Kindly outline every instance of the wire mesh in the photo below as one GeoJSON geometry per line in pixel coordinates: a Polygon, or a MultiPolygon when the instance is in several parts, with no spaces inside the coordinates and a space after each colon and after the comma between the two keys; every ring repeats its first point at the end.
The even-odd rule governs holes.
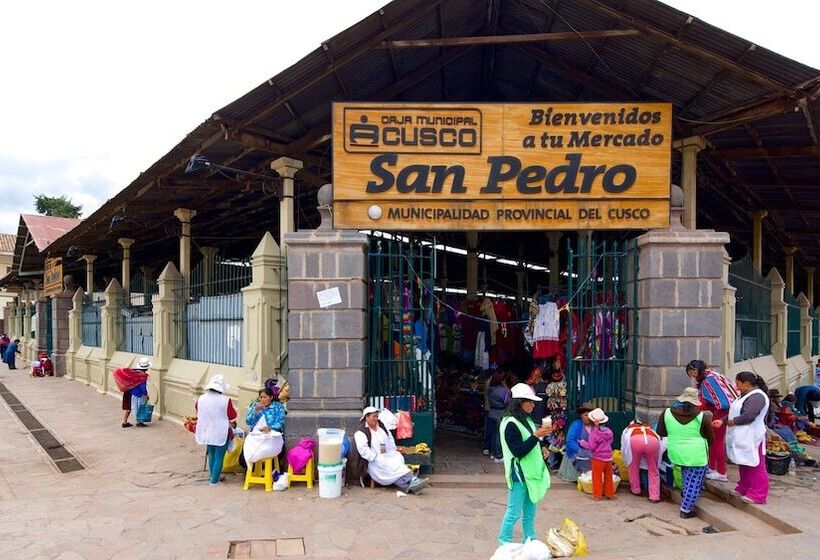
{"type": "Polygon", "coordinates": [[[104,302],[99,300],[95,301],[88,298],[83,299],[81,324],[82,328],[82,345],[92,347],[101,347],[101,308],[104,302]]]}
{"type": "Polygon", "coordinates": [[[120,314],[117,318],[117,324],[123,335],[118,342],[118,350],[139,354],[153,355],[153,308],[152,301],[153,295],[158,294],[158,282],[146,278],[141,274],[131,277],[130,288],[130,293],[123,293],[120,303],[120,314]]]}
{"type": "Polygon", "coordinates": [[[771,353],[771,286],[769,280],[763,277],[756,271],[751,258],[746,257],[729,265],[729,284],[736,288],[735,331],[735,362],[751,359],[771,353]]]}
{"type": "Polygon", "coordinates": [[[789,291],[784,291],[784,299],[787,305],[787,357],[791,357],[800,354],[801,338],[800,328],[801,326],[801,308],[796,298],[789,291]]]}

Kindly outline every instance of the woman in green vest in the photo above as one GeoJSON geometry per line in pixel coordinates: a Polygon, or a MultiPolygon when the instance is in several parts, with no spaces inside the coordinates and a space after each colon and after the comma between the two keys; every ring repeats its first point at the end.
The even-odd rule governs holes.
{"type": "Polygon", "coordinates": [[[552,433],[551,423],[537,428],[530,416],[537,402],[543,400],[536,396],[531,387],[523,383],[518,383],[511,388],[512,401],[500,423],[500,436],[508,494],[508,504],[501,526],[498,538],[499,545],[512,542],[513,530],[519,518],[522,518],[523,539],[538,539],[535,529],[535,520],[537,505],[543,498],[550,485],[550,476],[545,461],[546,447],[542,452],[541,440],[552,433]]]}
{"type": "Polygon", "coordinates": [[[701,493],[709,459],[708,450],[713,440],[712,413],[708,411],[701,411],[698,389],[687,387],[672,406],[664,411],[658,421],[658,436],[667,437],[667,451],[671,462],[681,468],[682,484],[681,492],[680,517],[685,518],[695,517],[695,503],[701,493]]]}

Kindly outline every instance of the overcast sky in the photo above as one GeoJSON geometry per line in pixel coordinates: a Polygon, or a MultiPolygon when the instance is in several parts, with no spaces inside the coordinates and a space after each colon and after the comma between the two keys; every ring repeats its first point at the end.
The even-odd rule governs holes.
{"type": "MultiPolygon", "coordinates": [[[[20,213],[33,213],[33,194],[65,195],[83,206],[84,218],[128,184],[219,108],[223,107],[303,57],[321,43],[380,8],[386,0],[239,0],[147,0],[131,3],[89,0],[21,0],[0,2],[2,78],[0,82],[0,232],[16,233],[20,213]]],[[[751,41],[819,69],[820,53],[816,37],[820,3],[815,0],[670,0],[665,3],[751,41]]]]}

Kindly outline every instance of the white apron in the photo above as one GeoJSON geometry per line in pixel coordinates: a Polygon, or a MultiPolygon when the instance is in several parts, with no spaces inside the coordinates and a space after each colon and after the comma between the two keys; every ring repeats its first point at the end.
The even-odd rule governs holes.
{"type": "Polygon", "coordinates": [[[227,415],[228,397],[218,393],[209,391],[199,397],[197,403],[197,421],[195,439],[199,445],[210,445],[221,446],[225,444],[228,436],[229,422],[227,415]]]}
{"type": "Polygon", "coordinates": [[[368,448],[365,434],[359,431],[354,433],[354,438],[360,456],[368,461],[368,473],[373,480],[381,485],[388,485],[392,484],[401,477],[410,472],[405,463],[404,457],[396,448],[395,441],[380,428],[376,431],[371,433],[371,444],[368,448]],[[380,451],[382,443],[384,447],[384,452],[380,451]]]}
{"type": "Polygon", "coordinates": [[[752,395],[756,393],[763,395],[766,404],[751,424],[728,427],[726,439],[727,454],[729,459],[737,465],[753,467],[758,466],[760,460],[759,453],[759,447],[765,441],[767,432],[765,421],[769,405],[769,399],[765,392],[759,389],[755,389],[735,400],[730,406],[728,419],[731,420],[739,416],[744,402],[752,395]]]}

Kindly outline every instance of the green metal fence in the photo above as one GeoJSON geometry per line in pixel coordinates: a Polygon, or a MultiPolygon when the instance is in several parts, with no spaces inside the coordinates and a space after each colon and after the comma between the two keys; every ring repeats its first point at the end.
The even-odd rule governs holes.
{"type": "Polygon", "coordinates": [[[86,297],[83,301],[81,322],[82,328],[82,343],[84,346],[97,347],[101,347],[101,308],[105,302],[100,300],[94,301],[86,297]]]}
{"type": "Polygon", "coordinates": [[[45,329],[45,350],[48,355],[51,356],[53,352],[53,323],[52,298],[48,297],[45,301],[44,309],[45,317],[44,321],[45,329]]]}
{"type": "MultiPolygon", "coordinates": [[[[204,260],[192,269],[190,284],[187,292],[181,283],[176,290],[177,311],[175,317],[176,357],[191,360],[234,366],[243,366],[242,342],[243,302],[241,290],[252,282],[252,268],[249,260],[217,260],[209,271],[204,260]]],[[[284,262],[279,262],[276,266],[284,267],[284,262]]]]}
{"type": "Polygon", "coordinates": [[[800,354],[801,338],[800,334],[801,318],[801,311],[800,306],[796,298],[789,291],[784,291],[784,299],[787,305],[787,357],[791,357],[800,354]]]}
{"type": "Polygon", "coordinates": [[[433,292],[435,273],[435,243],[394,234],[384,234],[380,237],[371,236],[368,255],[370,304],[368,320],[368,356],[365,381],[365,393],[369,405],[411,412],[415,426],[413,439],[403,443],[410,444],[423,441],[433,447],[434,438],[435,370],[436,356],[432,324],[434,303],[433,292]]]}
{"type": "Polygon", "coordinates": [[[818,346],[820,342],[817,337],[820,337],[820,318],[818,316],[815,308],[811,307],[809,309],[809,314],[811,318],[811,356],[818,356],[818,346]]]}
{"type": "Polygon", "coordinates": [[[735,345],[735,362],[754,358],[765,355],[771,354],[771,286],[769,281],[761,276],[755,269],[751,258],[745,257],[729,265],[729,282],[736,290],[735,345]]]}
{"type": "Polygon", "coordinates": [[[158,293],[158,284],[152,280],[148,280],[141,274],[137,274],[131,277],[130,288],[130,293],[123,293],[120,303],[120,313],[117,318],[118,327],[123,334],[122,338],[118,343],[118,350],[139,354],[148,355],[153,355],[153,314],[152,297],[158,293]]]}
{"type": "Polygon", "coordinates": [[[607,411],[610,421],[609,425],[615,433],[620,433],[635,416],[635,392],[637,373],[637,281],[638,261],[635,241],[604,241],[588,243],[580,238],[575,250],[569,242],[568,253],[568,336],[566,350],[567,372],[567,395],[569,416],[573,415],[572,411],[583,402],[591,401],[607,411]]]}

